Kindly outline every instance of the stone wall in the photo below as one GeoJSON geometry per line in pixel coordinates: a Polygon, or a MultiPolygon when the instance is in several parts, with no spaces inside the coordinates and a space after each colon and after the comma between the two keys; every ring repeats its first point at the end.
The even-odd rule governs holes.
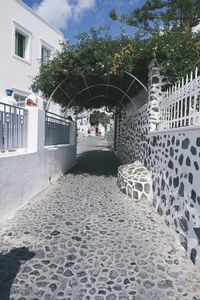
{"type": "Polygon", "coordinates": [[[148,109],[150,105],[146,104],[140,108],[137,112],[130,116],[124,119],[120,124],[120,135],[118,138],[117,153],[118,157],[122,163],[129,163],[133,162],[137,160],[141,162],[146,166],[147,164],[148,139],[149,127],[148,119],[149,121],[148,114],[148,109]]]}
{"type": "Polygon", "coordinates": [[[200,267],[200,186],[199,182],[200,174],[200,163],[199,159],[200,155],[200,127],[196,127],[192,127],[175,129],[170,131],[156,132],[150,134],[150,154],[151,162],[150,167],[152,172],[153,186],[153,204],[159,215],[164,217],[166,224],[174,229],[179,236],[181,244],[189,254],[192,261],[200,267]]]}
{"type": "Polygon", "coordinates": [[[200,176],[200,126],[193,126],[162,131],[159,130],[159,124],[160,120],[159,113],[159,98],[162,94],[161,90],[163,89],[166,83],[166,78],[160,76],[157,69],[150,66],[149,72],[148,93],[149,102],[143,106],[136,112],[130,116],[126,117],[120,124],[120,129],[118,130],[117,145],[117,153],[118,157],[123,164],[132,163],[139,160],[149,170],[152,175],[153,187],[153,204],[159,215],[163,217],[167,225],[171,227],[178,235],[180,242],[188,253],[193,263],[200,268],[200,186],[199,182],[200,176]]]}

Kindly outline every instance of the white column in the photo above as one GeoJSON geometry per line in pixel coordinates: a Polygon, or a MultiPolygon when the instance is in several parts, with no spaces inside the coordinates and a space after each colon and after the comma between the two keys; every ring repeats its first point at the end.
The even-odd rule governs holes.
{"type": "Polygon", "coordinates": [[[28,152],[36,152],[44,149],[45,128],[45,112],[41,110],[40,110],[36,107],[27,107],[28,113],[28,130],[27,135],[28,133],[27,142],[27,148],[28,152]]]}

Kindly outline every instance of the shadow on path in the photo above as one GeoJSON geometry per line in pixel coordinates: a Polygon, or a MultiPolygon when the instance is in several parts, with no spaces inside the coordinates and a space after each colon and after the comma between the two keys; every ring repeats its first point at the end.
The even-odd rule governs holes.
{"type": "Polygon", "coordinates": [[[25,247],[20,247],[22,248],[16,248],[12,250],[8,253],[3,255],[4,254],[0,253],[0,299],[3,300],[9,300],[10,298],[10,291],[14,280],[20,268],[20,265],[31,259],[35,256],[35,253],[31,252],[25,247]]]}
{"type": "Polygon", "coordinates": [[[75,167],[70,170],[71,175],[72,174],[87,174],[97,176],[103,176],[110,177],[108,176],[116,177],[117,175],[117,171],[119,164],[118,160],[117,159],[109,148],[105,149],[105,148],[101,150],[91,150],[83,152],[78,156],[77,163],[75,167]]]}

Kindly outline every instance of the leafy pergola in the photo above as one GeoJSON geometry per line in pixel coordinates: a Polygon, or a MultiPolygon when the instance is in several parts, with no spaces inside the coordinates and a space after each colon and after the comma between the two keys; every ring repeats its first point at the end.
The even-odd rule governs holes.
{"type": "Polygon", "coordinates": [[[99,31],[91,30],[89,34],[83,34],[79,36],[79,43],[75,45],[63,44],[61,52],[52,60],[41,65],[40,73],[36,79],[36,84],[46,98],[61,104],[64,108],[77,107],[82,109],[106,107],[109,111],[115,107],[120,106],[125,112],[126,108],[126,103],[132,102],[134,106],[134,96],[142,89],[146,90],[147,76],[147,68],[149,59],[147,55],[140,57],[139,46],[141,48],[149,41],[142,41],[136,44],[135,40],[123,35],[116,39],[112,39],[104,29],[99,31]],[[143,71],[139,71],[137,60],[140,58],[140,67],[143,71]]]}
{"type": "Polygon", "coordinates": [[[97,74],[83,75],[79,77],[71,78],[66,77],[54,90],[49,98],[49,102],[53,99],[64,99],[67,108],[74,106],[77,107],[83,107],[87,109],[92,107],[97,108],[104,106],[111,109],[112,107],[119,106],[126,112],[126,106],[125,104],[130,102],[135,106],[134,97],[137,89],[143,89],[147,92],[146,86],[136,77],[132,74],[124,70],[123,76],[112,75],[106,76],[100,76],[97,74]]]}
{"type": "Polygon", "coordinates": [[[99,30],[92,29],[89,33],[83,33],[78,36],[78,43],[74,45],[67,43],[62,43],[62,50],[50,61],[41,64],[40,73],[35,79],[35,83],[46,99],[53,100],[63,106],[63,108],[77,107],[81,110],[82,109],[106,107],[110,110],[119,105],[121,109],[126,110],[126,104],[130,102],[134,103],[134,98],[142,88],[146,90],[148,81],[148,63],[153,59],[155,65],[159,67],[163,75],[167,76],[171,82],[174,82],[200,65],[200,34],[196,34],[178,29],[168,31],[156,32],[149,38],[142,38],[139,34],[132,37],[123,34],[114,40],[104,28],[99,30]]]}

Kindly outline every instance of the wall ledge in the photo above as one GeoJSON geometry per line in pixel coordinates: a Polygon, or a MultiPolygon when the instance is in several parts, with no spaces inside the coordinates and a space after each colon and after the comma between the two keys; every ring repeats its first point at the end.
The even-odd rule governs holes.
{"type": "Polygon", "coordinates": [[[149,132],[149,135],[156,135],[166,133],[180,132],[185,131],[183,132],[187,131],[196,130],[200,130],[200,125],[190,125],[192,126],[188,126],[175,128],[162,130],[152,131],[149,132]]]}

